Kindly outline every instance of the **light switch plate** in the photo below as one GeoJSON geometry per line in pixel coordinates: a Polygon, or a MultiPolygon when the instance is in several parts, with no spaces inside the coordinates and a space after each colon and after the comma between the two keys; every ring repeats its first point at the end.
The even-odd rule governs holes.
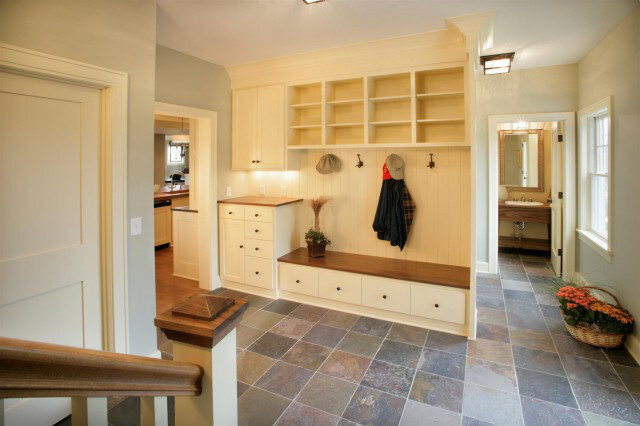
{"type": "Polygon", "coordinates": [[[265,185],[259,185],[259,194],[261,195],[265,195],[266,191],[265,185]]]}
{"type": "Polygon", "coordinates": [[[131,236],[135,236],[143,234],[142,233],[142,221],[141,217],[133,217],[135,218],[131,218],[131,228],[130,232],[131,236]]]}
{"type": "Polygon", "coordinates": [[[226,195],[229,197],[233,196],[232,195],[232,187],[228,186],[227,188],[226,186],[226,195]]]}
{"type": "Polygon", "coordinates": [[[287,194],[287,189],[286,185],[282,185],[281,188],[281,194],[282,196],[286,196],[287,194]]]}

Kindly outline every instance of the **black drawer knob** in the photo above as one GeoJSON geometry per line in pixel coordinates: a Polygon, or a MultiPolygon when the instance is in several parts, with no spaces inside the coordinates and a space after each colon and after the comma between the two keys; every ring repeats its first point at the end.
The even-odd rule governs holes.
{"type": "Polygon", "coordinates": [[[439,308],[439,304],[436,303],[434,306],[436,307],[434,308],[439,308]]]}
{"type": "Polygon", "coordinates": [[[300,283],[300,280],[297,280],[294,282],[299,283],[300,283]]]}
{"type": "Polygon", "coordinates": [[[252,160],[252,163],[256,163],[256,160],[252,160]]]}
{"type": "Polygon", "coordinates": [[[245,246],[241,245],[238,247],[242,248],[245,246]]]}
{"type": "Polygon", "coordinates": [[[259,271],[256,271],[255,274],[258,275],[259,275],[259,271]]]}
{"type": "Polygon", "coordinates": [[[256,163],[260,163],[261,161],[260,160],[256,160],[256,163]]]}
{"type": "Polygon", "coordinates": [[[259,213],[258,215],[256,212],[255,217],[259,217],[259,213]]]}
{"type": "Polygon", "coordinates": [[[260,231],[257,229],[256,228],[254,232],[257,233],[260,231]]]}
{"type": "Polygon", "coordinates": [[[385,295],[382,296],[383,299],[387,299],[387,296],[385,295]]]}
{"type": "Polygon", "coordinates": [[[256,246],[255,251],[258,251],[260,249],[257,247],[256,246]]]}
{"type": "Polygon", "coordinates": [[[338,292],[339,291],[342,289],[339,287],[336,288],[338,292]]]}
{"type": "Polygon", "coordinates": [[[228,212],[229,215],[233,214],[233,212],[229,211],[231,212],[228,212]]]}

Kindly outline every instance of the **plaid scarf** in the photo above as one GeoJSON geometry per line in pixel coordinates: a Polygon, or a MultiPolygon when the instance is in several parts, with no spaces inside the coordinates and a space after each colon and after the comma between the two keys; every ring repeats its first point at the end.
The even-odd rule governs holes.
{"type": "Polygon", "coordinates": [[[415,214],[416,206],[405,184],[403,191],[403,200],[404,214],[406,225],[406,231],[408,236],[415,214]]]}

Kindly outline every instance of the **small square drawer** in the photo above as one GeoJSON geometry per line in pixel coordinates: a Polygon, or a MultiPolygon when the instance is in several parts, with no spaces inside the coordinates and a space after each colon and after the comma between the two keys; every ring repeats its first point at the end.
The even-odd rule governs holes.
{"type": "Polygon", "coordinates": [[[243,220],[244,218],[245,207],[240,205],[226,204],[220,204],[220,219],[238,219],[243,220]]]}
{"type": "Polygon", "coordinates": [[[454,323],[461,324],[465,323],[466,304],[465,302],[466,296],[464,292],[417,285],[411,285],[411,314],[413,315],[454,323]]]}
{"type": "Polygon", "coordinates": [[[324,298],[352,304],[361,304],[361,277],[358,275],[322,269],[319,271],[319,296],[324,298]]]}
{"type": "Polygon", "coordinates": [[[245,254],[249,256],[253,256],[268,259],[273,259],[273,245],[271,241],[267,241],[247,238],[244,245],[245,254]]]}
{"type": "Polygon", "coordinates": [[[311,296],[318,296],[318,269],[284,263],[279,263],[280,271],[280,288],[283,290],[311,296]]]}
{"type": "Polygon", "coordinates": [[[411,294],[411,289],[410,284],[380,278],[370,277],[363,277],[362,282],[362,305],[401,313],[410,314],[411,294]]]}
{"type": "Polygon", "coordinates": [[[272,241],[273,237],[273,233],[272,224],[265,222],[245,221],[245,238],[257,239],[259,240],[272,241]]]}
{"type": "Polygon", "coordinates": [[[245,256],[245,280],[246,284],[272,290],[273,286],[273,275],[272,260],[259,258],[250,256],[245,256]]]}
{"type": "Polygon", "coordinates": [[[263,222],[273,222],[273,209],[268,207],[245,206],[245,216],[246,220],[258,221],[263,222]]]}

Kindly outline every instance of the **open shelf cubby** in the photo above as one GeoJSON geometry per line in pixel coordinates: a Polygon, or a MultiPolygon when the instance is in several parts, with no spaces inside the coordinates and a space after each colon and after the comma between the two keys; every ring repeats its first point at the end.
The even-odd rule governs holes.
{"type": "Polygon", "coordinates": [[[370,123],[369,130],[369,144],[373,145],[378,144],[410,144],[412,139],[411,134],[411,120],[407,121],[383,122],[370,123]]]}
{"type": "Polygon", "coordinates": [[[463,94],[464,90],[464,67],[453,68],[434,70],[416,72],[416,94],[420,97],[425,95],[438,96],[443,96],[459,94],[463,94]]]}
{"type": "Polygon", "coordinates": [[[345,124],[328,126],[326,136],[326,145],[364,145],[364,126],[363,122],[358,124],[345,124]]]}
{"type": "Polygon", "coordinates": [[[322,142],[322,130],[321,126],[313,126],[315,127],[294,128],[289,130],[289,146],[311,146],[320,145],[322,142]]]}
{"type": "Polygon", "coordinates": [[[426,143],[455,144],[465,145],[465,125],[464,120],[433,120],[435,121],[419,122],[417,124],[417,144],[426,143]]]}

